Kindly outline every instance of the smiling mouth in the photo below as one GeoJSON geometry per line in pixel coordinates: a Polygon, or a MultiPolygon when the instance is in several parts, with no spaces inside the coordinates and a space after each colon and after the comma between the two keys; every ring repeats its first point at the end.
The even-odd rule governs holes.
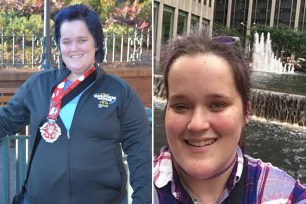
{"type": "Polygon", "coordinates": [[[70,56],[70,58],[75,59],[77,59],[81,57],[83,55],[72,55],[74,56],[70,56]]]}
{"type": "Polygon", "coordinates": [[[196,147],[202,147],[213,144],[218,140],[216,139],[206,139],[208,140],[200,141],[193,141],[185,140],[186,143],[191,146],[196,147]]]}

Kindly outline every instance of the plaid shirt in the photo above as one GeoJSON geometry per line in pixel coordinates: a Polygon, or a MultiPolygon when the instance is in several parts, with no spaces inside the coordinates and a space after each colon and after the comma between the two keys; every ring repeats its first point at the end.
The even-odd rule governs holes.
{"type": "MultiPolygon", "coordinates": [[[[273,166],[269,163],[264,163],[260,160],[246,156],[248,161],[247,170],[244,187],[244,192],[240,203],[247,204],[306,204],[306,188],[299,182],[285,172],[273,166]]],[[[192,203],[191,198],[181,184],[178,174],[172,165],[171,154],[168,148],[165,147],[161,149],[160,155],[154,159],[154,184],[155,188],[154,193],[154,204],[168,204],[188,204],[192,203]]],[[[244,156],[239,146],[237,149],[237,161],[229,178],[225,189],[216,203],[228,204],[228,199],[235,186],[240,179],[242,173],[244,156]]]]}

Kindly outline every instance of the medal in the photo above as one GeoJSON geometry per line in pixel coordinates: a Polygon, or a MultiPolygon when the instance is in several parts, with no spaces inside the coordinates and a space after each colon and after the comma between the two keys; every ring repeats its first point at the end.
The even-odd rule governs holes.
{"type": "Polygon", "coordinates": [[[40,128],[40,132],[42,137],[43,137],[46,142],[51,143],[55,142],[59,137],[61,135],[61,131],[60,127],[56,124],[56,121],[60,111],[61,107],[61,102],[62,98],[66,95],[74,88],[79,84],[88,76],[95,70],[95,67],[93,66],[68,87],[65,91],[63,89],[67,78],[63,80],[60,84],[58,84],[53,93],[51,99],[49,108],[48,119],[40,128]]]}
{"type": "Polygon", "coordinates": [[[40,127],[40,131],[42,136],[45,140],[47,142],[52,143],[57,140],[60,135],[61,135],[61,131],[60,127],[56,124],[54,120],[50,119],[47,122],[46,121],[42,127],[40,127]]]}

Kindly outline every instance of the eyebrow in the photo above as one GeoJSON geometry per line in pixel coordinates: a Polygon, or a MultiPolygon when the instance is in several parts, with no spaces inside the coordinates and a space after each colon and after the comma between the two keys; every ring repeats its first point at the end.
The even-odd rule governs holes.
{"type": "MultiPolygon", "coordinates": [[[[211,98],[221,100],[221,99],[226,100],[232,100],[233,98],[234,97],[224,95],[222,94],[216,93],[212,93],[204,96],[207,98],[211,98]]],[[[188,99],[188,96],[184,94],[175,94],[171,96],[169,93],[169,99],[173,100],[177,100],[188,99]]]]}
{"type": "Polygon", "coordinates": [[[186,95],[182,94],[174,94],[172,97],[169,93],[169,100],[171,98],[173,100],[185,99],[188,98],[186,95]]]}
{"type": "Polygon", "coordinates": [[[213,94],[209,94],[208,97],[220,99],[223,99],[232,100],[232,97],[226,95],[215,93],[211,93],[213,94]]]}
{"type": "MultiPolygon", "coordinates": [[[[77,37],[77,39],[87,39],[89,37],[85,36],[81,36],[77,37]]],[[[62,36],[61,40],[72,40],[68,37],[64,37],[64,39],[62,36]]]]}

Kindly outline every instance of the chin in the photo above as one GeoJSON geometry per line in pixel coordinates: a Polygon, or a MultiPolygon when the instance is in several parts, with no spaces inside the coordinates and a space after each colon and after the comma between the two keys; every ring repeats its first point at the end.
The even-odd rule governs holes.
{"type": "Polygon", "coordinates": [[[209,178],[213,175],[214,175],[217,170],[211,167],[211,163],[201,164],[190,163],[188,164],[183,165],[179,165],[180,167],[179,168],[187,175],[194,178],[201,179],[205,179],[209,178]]]}
{"type": "Polygon", "coordinates": [[[197,179],[207,179],[211,177],[215,174],[215,171],[210,170],[206,169],[196,169],[195,168],[191,169],[191,170],[187,172],[188,171],[184,172],[189,176],[197,179]]]}

